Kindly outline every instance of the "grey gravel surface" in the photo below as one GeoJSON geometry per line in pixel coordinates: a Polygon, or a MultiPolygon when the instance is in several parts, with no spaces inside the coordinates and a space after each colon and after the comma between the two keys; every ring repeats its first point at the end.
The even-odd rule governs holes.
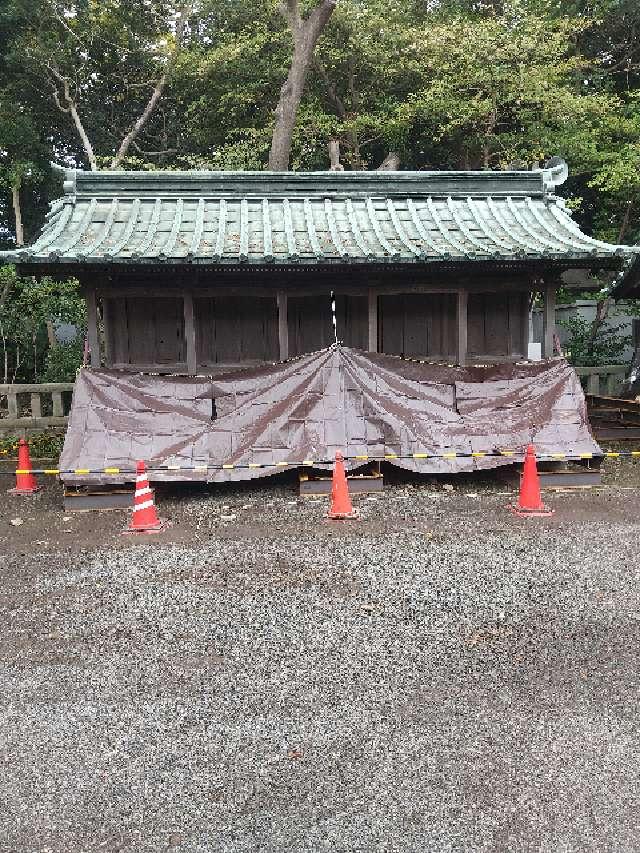
{"type": "Polygon", "coordinates": [[[504,510],[510,496],[500,487],[447,491],[431,485],[391,487],[382,498],[358,500],[362,522],[324,522],[325,500],[300,501],[285,487],[170,495],[161,507],[175,525],[156,539],[118,537],[122,514],[78,516],[64,523],[52,491],[26,504],[2,504],[0,602],[0,850],[32,853],[92,851],[283,853],[313,851],[637,851],[640,847],[640,735],[638,730],[639,492],[636,488],[554,496],[554,518],[521,521],[504,510]],[[21,547],[7,523],[19,511],[24,519],[21,547]]]}

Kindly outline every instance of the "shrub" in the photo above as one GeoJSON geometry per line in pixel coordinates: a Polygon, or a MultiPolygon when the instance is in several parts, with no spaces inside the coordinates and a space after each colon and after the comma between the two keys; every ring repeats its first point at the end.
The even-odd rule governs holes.
{"type": "Polygon", "coordinates": [[[567,329],[569,337],[564,346],[565,356],[575,366],[597,366],[620,363],[625,349],[631,341],[631,336],[618,334],[621,326],[610,326],[600,325],[592,341],[592,322],[579,317],[574,316],[565,321],[561,321],[557,323],[567,329]]]}

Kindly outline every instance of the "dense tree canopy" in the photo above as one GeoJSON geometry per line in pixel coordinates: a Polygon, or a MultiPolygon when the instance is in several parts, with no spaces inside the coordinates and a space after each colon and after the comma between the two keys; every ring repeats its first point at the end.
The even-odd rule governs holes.
{"type": "MultiPolygon", "coordinates": [[[[570,162],[572,201],[586,227],[607,238],[637,239],[640,204],[640,54],[636,34],[640,26],[640,9],[635,0],[493,0],[484,3],[467,0],[342,0],[330,3],[308,60],[287,163],[296,170],[329,167],[328,141],[338,142],[343,168],[376,168],[394,151],[405,168],[504,168],[510,165],[535,166],[557,153],[570,162]]],[[[267,168],[282,87],[290,77],[297,36],[293,10],[301,27],[320,11],[323,2],[212,0],[170,3],[165,0],[9,0],[1,14],[0,185],[7,238],[16,237],[12,192],[20,195],[27,239],[32,236],[50,188],[49,159],[89,168],[267,168]]]]}

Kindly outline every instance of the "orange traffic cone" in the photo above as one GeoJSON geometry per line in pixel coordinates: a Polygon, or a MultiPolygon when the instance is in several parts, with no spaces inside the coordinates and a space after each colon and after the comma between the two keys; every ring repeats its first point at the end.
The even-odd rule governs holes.
{"type": "Polygon", "coordinates": [[[18,461],[16,473],[16,487],[7,491],[9,494],[24,495],[30,495],[38,492],[40,488],[33,473],[28,444],[22,437],[19,441],[18,452],[18,461]]]}
{"type": "Polygon", "coordinates": [[[534,446],[530,444],[527,448],[525,458],[518,503],[509,507],[515,514],[522,517],[533,516],[549,516],[554,512],[542,503],[534,446]]]}
{"type": "Polygon", "coordinates": [[[343,455],[338,451],[335,458],[335,463],[332,480],[331,504],[326,518],[336,520],[357,519],[359,516],[357,511],[353,509],[349,493],[347,480],[345,473],[343,455]]]}
{"type": "Polygon", "coordinates": [[[154,501],[153,492],[149,486],[149,484],[144,461],[138,461],[136,468],[136,487],[132,514],[128,526],[122,533],[152,533],[161,531],[166,527],[166,523],[162,522],[158,517],[154,501]]]}

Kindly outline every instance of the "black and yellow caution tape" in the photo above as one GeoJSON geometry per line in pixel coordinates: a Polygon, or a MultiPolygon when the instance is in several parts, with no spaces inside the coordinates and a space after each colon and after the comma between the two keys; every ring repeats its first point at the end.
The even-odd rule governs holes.
{"type": "MultiPolygon", "coordinates": [[[[334,459],[304,459],[299,461],[293,460],[282,460],[265,463],[229,463],[189,465],[185,464],[148,464],[146,469],[149,473],[158,472],[195,472],[202,473],[248,469],[278,469],[334,465],[334,459]]],[[[343,457],[345,461],[368,462],[382,462],[392,460],[408,460],[417,461],[440,459],[444,460],[506,457],[520,462],[524,457],[524,452],[515,450],[469,451],[451,451],[436,452],[416,452],[406,455],[387,453],[381,456],[361,454],[343,457]]],[[[5,470],[0,473],[7,475],[32,473],[36,475],[65,476],[105,475],[118,476],[136,475],[136,469],[113,466],[101,468],[42,468],[5,470]]],[[[607,458],[640,458],[640,450],[622,450],[620,451],[604,451],[600,454],[571,452],[536,453],[536,460],[541,461],[578,461],[607,458]]]]}

